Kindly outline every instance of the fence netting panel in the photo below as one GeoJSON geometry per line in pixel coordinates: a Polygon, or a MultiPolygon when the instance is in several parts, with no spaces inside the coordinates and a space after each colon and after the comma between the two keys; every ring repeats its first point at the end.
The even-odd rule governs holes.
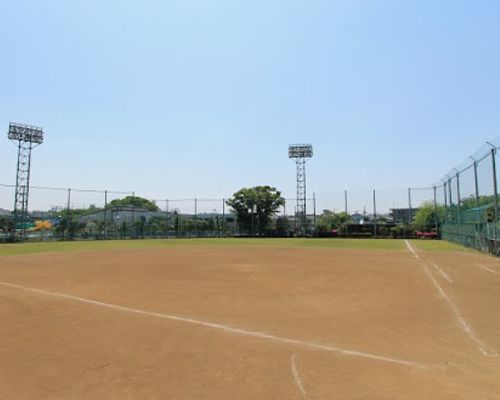
{"type": "Polygon", "coordinates": [[[498,202],[498,167],[499,157],[498,152],[500,141],[497,140],[486,144],[480,149],[469,157],[464,163],[451,171],[444,179],[447,189],[446,220],[442,227],[442,237],[460,244],[496,254],[500,253],[498,202]]]}

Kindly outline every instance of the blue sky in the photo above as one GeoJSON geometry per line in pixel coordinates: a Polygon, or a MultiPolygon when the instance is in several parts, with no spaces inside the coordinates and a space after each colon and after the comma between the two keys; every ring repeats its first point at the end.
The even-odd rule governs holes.
{"type": "MultiPolygon", "coordinates": [[[[430,185],[488,140],[500,135],[500,2],[496,1],[238,1],[234,0],[130,1],[48,1],[0,0],[0,50],[0,124],[6,133],[9,120],[43,126],[47,141],[34,153],[32,179],[33,185],[130,190],[150,198],[223,197],[246,185],[271,184],[293,198],[295,191],[295,165],[286,157],[289,143],[313,143],[315,155],[307,166],[309,192],[340,192],[346,189],[388,189],[430,185]]],[[[4,136],[0,141],[0,183],[14,183],[16,150],[4,136]]],[[[0,206],[12,200],[0,190],[0,206]]]]}

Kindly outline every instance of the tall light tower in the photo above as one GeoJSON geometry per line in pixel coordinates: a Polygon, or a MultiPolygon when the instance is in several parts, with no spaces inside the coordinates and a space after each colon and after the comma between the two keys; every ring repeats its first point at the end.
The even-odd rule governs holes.
{"type": "Polygon", "coordinates": [[[298,231],[301,235],[305,235],[307,228],[306,199],[306,175],[305,164],[308,159],[312,158],[313,154],[312,144],[295,144],[288,147],[288,158],[295,159],[296,165],[297,196],[297,203],[296,216],[298,231]]]}
{"type": "Polygon", "coordinates": [[[18,148],[18,152],[15,195],[14,212],[14,240],[17,225],[21,226],[18,232],[21,241],[25,238],[28,213],[29,186],[31,163],[31,152],[33,148],[43,143],[43,129],[38,127],[14,123],[9,124],[8,138],[13,141],[17,142],[18,148]]]}

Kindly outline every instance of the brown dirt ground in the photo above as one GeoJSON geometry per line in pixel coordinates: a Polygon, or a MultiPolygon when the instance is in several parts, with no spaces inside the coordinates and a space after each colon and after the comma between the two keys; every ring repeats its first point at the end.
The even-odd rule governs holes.
{"type": "Polygon", "coordinates": [[[422,264],[436,263],[454,282],[449,282],[432,267],[432,275],[477,336],[498,356],[500,348],[500,260],[472,253],[419,251],[420,259],[415,259],[406,251],[378,251],[314,248],[223,248],[192,247],[182,248],[83,252],[0,257],[0,399],[374,399],[500,399],[500,357],[483,355],[460,324],[454,312],[425,273],[422,264]],[[89,299],[145,311],[179,316],[287,338],[420,363],[410,366],[229,332],[214,328],[138,314],[5,286],[1,282],[89,299]],[[485,265],[497,274],[476,265],[485,265]]]}

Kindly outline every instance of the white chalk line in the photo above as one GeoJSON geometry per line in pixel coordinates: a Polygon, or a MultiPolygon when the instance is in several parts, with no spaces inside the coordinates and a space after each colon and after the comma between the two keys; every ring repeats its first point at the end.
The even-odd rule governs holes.
{"type": "Polygon", "coordinates": [[[476,344],[480,352],[484,355],[490,355],[490,353],[485,350],[485,345],[474,333],[469,325],[465,320],[460,313],[458,309],[455,305],[447,295],[439,284],[432,275],[427,266],[422,263],[422,265],[427,275],[436,287],[441,295],[449,305],[453,311],[457,319],[465,332],[476,344]]]}
{"type": "Polygon", "coordinates": [[[363,352],[354,350],[344,349],[328,345],[319,344],[302,340],[283,337],[273,335],[256,331],[252,331],[221,324],[161,313],[142,310],[98,301],[81,297],[56,292],[52,292],[40,289],[32,288],[8,282],[4,282],[0,281],[0,286],[8,287],[33,293],[70,300],[102,307],[119,311],[181,322],[210,328],[244,336],[254,337],[270,341],[296,345],[313,349],[336,353],[344,355],[364,358],[384,362],[413,367],[426,368],[424,364],[414,361],[404,360],[363,352]]]}
{"type": "Polygon", "coordinates": [[[494,270],[482,264],[476,264],[476,265],[484,270],[488,271],[494,274],[500,274],[500,271],[494,270]]]}
{"type": "Polygon", "coordinates": [[[454,284],[453,280],[436,264],[435,263],[431,263],[431,264],[434,268],[435,269],[441,274],[441,276],[451,284],[454,284]]]}
{"type": "Polygon", "coordinates": [[[419,257],[416,251],[413,247],[409,242],[409,241],[405,239],[405,243],[410,252],[412,253],[413,257],[418,258],[419,258],[419,257]]]}
{"type": "MultiPolygon", "coordinates": [[[[456,306],[436,280],[430,271],[426,264],[421,261],[420,263],[424,270],[426,274],[437,289],[445,301],[447,302],[454,313],[460,325],[464,331],[469,337],[476,345],[479,351],[485,356],[498,356],[495,354],[484,349],[487,347],[475,334],[469,325],[464,319],[456,306]]],[[[407,240],[405,240],[408,248],[415,258],[420,259],[420,258],[415,250],[407,240]]]]}
{"type": "Polygon", "coordinates": [[[291,368],[294,379],[297,386],[302,394],[303,398],[307,400],[309,397],[307,394],[297,368],[296,361],[296,356],[294,353],[291,357],[291,368]]]}

